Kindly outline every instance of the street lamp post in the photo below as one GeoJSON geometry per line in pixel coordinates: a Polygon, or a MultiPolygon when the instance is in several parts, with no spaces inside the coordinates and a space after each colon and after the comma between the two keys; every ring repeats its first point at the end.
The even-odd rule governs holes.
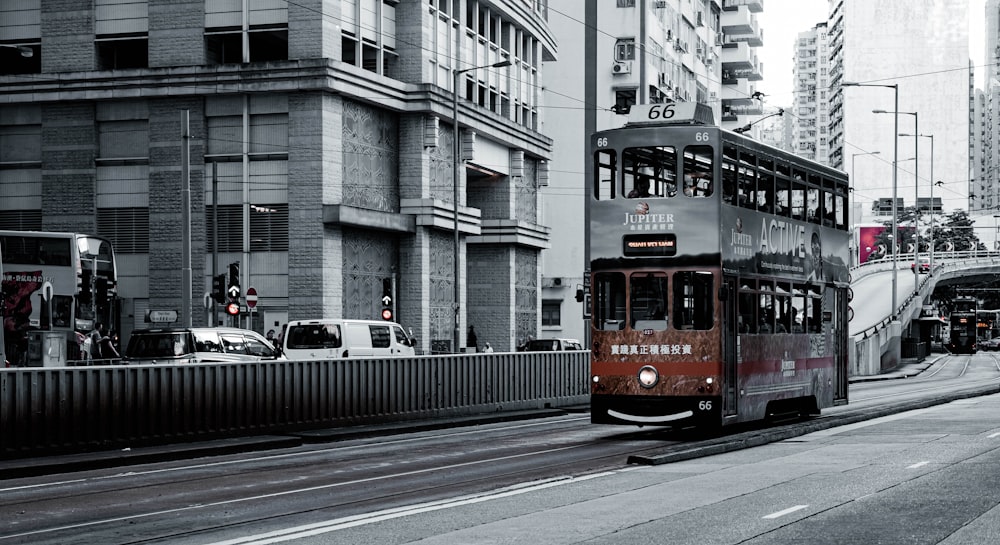
{"type": "Polygon", "coordinates": [[[929,135],[916,133],[912,135],[900,133],[899,136],[904,136],[925,137],[930,139],[931,146],[930,177],[931,182],[930,187],[930,203],[929,205],[931,218],[929,236],[929,266],[932,271],[933,269],[934,239],[935,213],[933,194],[935,184],[933,175],[934,161],[934,135],[929,135]]]}
{"type": "Polygon", "coordinates": [[[34,51],[31,47],[20,45],[4,44],[0,44],[0,47],[13,48],[17,49],[22,57],[27,58],[32,58],[34,55],[34,51]]]}
{"type": "Polygon", "coordinates": [[[460,79],[461,74],[481,69],[506,67],[512,64],[510,60],[506,60],[487,65],[453,70],[452,107],[453,137],[453,194],[454,216],[454,298],[453,302],[454,318],[453,347],[454,352],[459,352],[461,334],[460,327],[460,241],[459,226],[460,218],[459,201],[460,193],[459,189],[460,141],[460,131],[458,115],[458,98],[460,79]]]}
{"type": "MultiPolygon", "coordinates": [[[[915,234],[918,228],[919,210],[917,203],[919,196],[919,140],[914,134],[914,143],[915,147],[914,152],[915,193],[914,212],[914,228],[915,234]]],[[[914,293],[918,291],[919,264],[918,255],[918,238],[915,239],[913,268],[914,278],[914,293]]],[[[918,116],[918,112],[902,112],[897,109],[893,112],[877,109],[871,111],[874,113],[883,113],[904,114],[914,116],[914,133],[919,135],[918,116]]]]}
{"type": "MultiPolygon", "coordinates": [[[[892,224],[893,244],[892,291],[891,297],[892,301],[892,307],[890,316],[894,318],[897,311],[897,284],[898,254],[896,246],[897,232],[897,177],[898,165],[897,165],[898,153],[898,113],[894,115],[893,173],[892,180],[892,224]]],[[[840,82],[841,87],[882,87],[894,89],[894,112],[898,112],[898,101],[899,96],[898,89],[898,84],[867,84],[855,82],[840,82]]]]}

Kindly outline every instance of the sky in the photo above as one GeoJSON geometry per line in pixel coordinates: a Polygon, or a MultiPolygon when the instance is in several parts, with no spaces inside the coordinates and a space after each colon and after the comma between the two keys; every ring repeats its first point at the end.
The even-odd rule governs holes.
{"type": "MultiPolygon", "coordinates": [[[[765,103],[778,107],[790,106],[792,101],[792,60],[794,43],[799,33],[813,28],[817,23],[825,21],[828,14],[828,0],[765,0],[763,12],[757,14],[759,26],[763,29],[764,45],[756,50],[758,57],[764,64],[764,79],[757,84],[757,89],[771,97],[765,103]]],[[[976,65],[977,87],[983,88],[978,78],[984,71],[977,67],[983,65],[985,24],[984,19],[985,0],[969,0],[970,57],[976,65]]],[[[896,0],[902,2],[907,2],[912,0],[896,0]]]]}

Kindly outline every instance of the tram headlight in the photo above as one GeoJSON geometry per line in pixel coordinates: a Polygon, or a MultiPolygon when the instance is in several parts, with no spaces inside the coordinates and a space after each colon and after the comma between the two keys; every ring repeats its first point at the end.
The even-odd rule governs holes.
{"type": "Polygon", "coordinates": [[[637,377],[641,386],[645,388],[653,388],[658,382],[659,376],[657,370],[653,367],[648,365],[642,367],[639,371],[637,377]]]}

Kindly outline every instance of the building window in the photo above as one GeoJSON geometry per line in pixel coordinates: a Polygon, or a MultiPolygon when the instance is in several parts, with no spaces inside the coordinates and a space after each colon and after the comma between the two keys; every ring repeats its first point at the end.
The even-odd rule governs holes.
{"type": "Polygon", "coordinates": [[[553,300],[543,300],[542,303],[541,314],[542,326],[561,326],[561,300],[555,299],[553,300]]]}
{"type": "Polygon", "coordinates": [[[288,251],[289,246],[288,231],[288,204],[280,204],[250,205],[250,251],[254,252],[275,251],[288,251]]]}
{"type": "Polygon", "coordinates": [[[123,254],[140,254],[149,253],[149,208],[97,208],[97,234],[110,240],[115,250],[123,254]]]}
{"type": "Polygon", "coordinates": [[[111,38],[99,37],[95,44],[96,48],[97,70],[104,70],[143,68],[148,67],[148,39],[145,35],[140,37],[115,37],[111,38]]]}
{"type": "Polygon", "coordinates": [[[621,38],[617,40],[615,50],[615,60],[620,61],[635,60],[635,40],[632,38],[621,38]]]}
{"type": "Polygon", "coordinates": [[[207,2],[205,12],[205,35],[206,61],[210,64],[221,64],[288,60],[288,9],[286,0],[234,0],[226,2],[207,2]],[[245,34],[247,49],[243,48],[245,34]]]}
{"type": "Polygon", "coordinates": [[[615,104],[613,108],[618,115],[628,114],[632,105],[636,103],[637,89],[630,89],[628,90],[617,90],[615,93],[615,104]]]}
{"type": "Polygon", "coordinates": [[[42,214],[40,209],[36,210],[0,210],[0,229],[5,230],[38,231],[42,230],[42,214]]]}
{"type": "Polygon", "coordinates": [[[617,0],[617,7],[620,8],[631,8],[635,7],[635,0],[617,0]]]}

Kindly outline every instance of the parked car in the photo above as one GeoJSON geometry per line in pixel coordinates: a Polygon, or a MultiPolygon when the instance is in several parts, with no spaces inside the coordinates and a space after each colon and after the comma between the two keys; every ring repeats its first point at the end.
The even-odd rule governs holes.
{"type": "Polygon", "coordinates": [[[977,343],[977,347],[980,349],[990,351],[1000,351],[1000,337],[997,337],[990,339],[977,343]]]}
{"type": "Polygon", "coordinates": [[[216,328],[159,328],[133,331],[124,355],[127,364],[176,364],[272,360],[281,358],[280,354],[264,336],[254,331],[235,328],[220,327],[216,328]]]}
{"type": "Polygon", "coordinates": [[[319,319],[315,320],[293,320],[288,323],[284,336],[282,350],[288,360],[326,360],[353,357],[406,357],[415,355],[414,342],[399,323],[373,320],[333,319],[319,319]]]}
{"type": "Polygon", "coordinates": [[[557,351],[580,350],[584,349],[580,341],[575,339],[555,338],[549,339],[536,339],[527,342],[523,351],[557,351]]]}
{"type": "Polygon", "coordinates": [[[931,265],[930,264],[930,259],[926,257],[919,257],[916,263],[911,263],[911,270],[913,270],[919,266],[919,273],[929,273],[931,265]]]}

